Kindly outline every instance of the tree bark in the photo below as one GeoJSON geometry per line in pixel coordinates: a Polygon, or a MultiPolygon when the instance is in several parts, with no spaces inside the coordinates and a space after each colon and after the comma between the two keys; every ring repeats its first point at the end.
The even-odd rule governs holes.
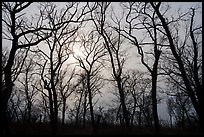
{"type": "Polygon", "coordinates": [[[63,99],[63,103],[62,114],[62,125],[64,125],[65,121],[65,117],[66,105],[66,99],[63,99]]]}
{"type": "Polygon", "coordinates": [[[121,84],[121,80],[119,76],[116,80],[117,82],[119,92],[120,96],[120,101],[122,106],[123,114],[125,119],[125,123],[127,127],[130,127],[130,121],[128,113],[125,102],[125,98],[123,90],[121,84]]]}
{"type": "MultiPolygon", "coordinates": [[[[131,119],[131,123],[130,125],[132,128],[133,125],[134,117],[136,109],[137,103],[136,98],[133,94],[134,101],[134,105],[131,119]]],[[[140,122],[140,121],[139,120],[139,122],[140,122]]],[[[140,127],[140,126],[139,125],[139,127],[140,127]]]]}
{"type": "Polygon", "coordinates": [[[93,107],[92,102],[92,96],[90,84],[90,75],[88,72],[87,77],[87,87],[89,98],[89,103],[91,116],[92,128],[95,128],[94,119],[93,107]]]}
{"type": "Polygon", "coordinates": [[[87,99],[86,101],[87,95],[86,91],[84,91],[85,93],[84,97],[84,101],[83,108],[84,106],[83,117],[83,126],[85,129],[86,123],[86,103],[87,99]]]}
{"type": "Polygon", "coordinates": [[[9,134],[8,120],[7,115],[7,109],[8,101],[11,95],[12,91],[12,89],[14,85],[12,81],[12,73],[11,71],[14,61],[15,54],[17,50],[15,47],[17,45],[17,41],[15,38],[12,43],[12,47],[10,53],[8,61],[4,70],[5,76],[5,88],[6,89],[2,90],[1,109],[1,120],[3,124],[2,126],[3,128],[3,134],[9,134]]]}
{"type": "Polygon", "coordinates": [[[83,91],[80,96],[79,103],[77,107],[76,120],[76,124],[74,125],[78,126],[79,113],[80,111],[81,103],[83,95],[83,91]]]}
{"type": "Polygon", "coordinates": [[[45,84],[45,89],[47,89],[48,90],[49,100],[50,114],[50,121],[53,134],[57,133],[55,131],[54,115],[53,103],[53,99],[51,89],[46,85],[45,84]]]}
{"type": "Polygon", "coordinates": [[[151,72],[152,80],[152,92],[151,97],[152,95],[151,99],[152,97],[152,109],[153,111],[154,125],[157,135],[160,131],[160,128],[158,115],[157,108],[157,94],[156,96],[157,90],[157,70],[159,58],[161,54],[161,51],[157,50],[156,49],[155,56],[155,61],[153,67],[152,74],[151,72]]]}

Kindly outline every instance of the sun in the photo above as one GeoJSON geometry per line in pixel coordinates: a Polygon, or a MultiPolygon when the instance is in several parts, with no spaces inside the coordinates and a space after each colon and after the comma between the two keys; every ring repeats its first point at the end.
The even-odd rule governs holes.
{"type": "Polygon", "coordinates": [[[82,49],[82,47],[80,47],[80,44],[75,44],[72,46],[72,50],[74,57],[78,57],[76,58],[80,57],[83,57],[84,55],[82,49]]]}

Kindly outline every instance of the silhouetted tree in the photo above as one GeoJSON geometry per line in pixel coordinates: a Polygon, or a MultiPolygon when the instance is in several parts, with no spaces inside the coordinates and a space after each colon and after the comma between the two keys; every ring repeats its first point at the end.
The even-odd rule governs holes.
{"type": "Polygon", "coordinates": [[[180,13],[177,17],[170,19],[166,19],[165,14],[162,13],[157,5],[160,5],[161,3],[156,4],[152,2],[150,3],[157,15],[161,22],[163,29],[165,30],[164,33],[165,36],[168,41],[169,47],[178,65],[178,68],[180,72],[180,76],[182,77],[187,93],[191,100],[194,107],[199,118],[199,123],[202,128],[203,128],[203,114],[202,107],[204,106],[203,103],[202,84],[202,79],[201,77],[202,73],[201,69],[202,63],[202,59],[200,58],[201,54],[199,54],[199,47],[202,45],[200,41],[199,36],[201,36],[202,29],[202,25],[199,25],[197,28],[194,24],[195,9],[193,8],[189,10],[191,10],[190,14],[190,18],[187,19],[190,20],[189,25],[190,23],[189,28],[187,32],[189,34],[190,38],[190,43],[187,43],[185,39],[183,43],[181,46],[176,43],[178,43],[178,39],[181,34],[178,32],[181,23],[180,23],[188,13],[184,13],[184,14],[180,13]],[[191,62],[189,65],[185,66],[187,62],[191,62]],[[188,44],[192,45],[189,50],[188,44]],[[187,58],[183,58],[183,56],[187,55],[187,58]],[[188,69],[192,69],[191,73],[190,71],[189,73],[188,69]],[[189,77],[190,73],[191,74],[193,75],[189,77]],[[193,64],[192,66],[191,63],[193,64]],[[198,74],[200,73],[201,75],[198,74]]]}
{"type": "Polygon", "coordinates": [[[101,89],[103,85],[101,77],[99,74],[103,66],[103,64],[100,60],[105,54],[106,53],[100,40],[101,40],[101,37],[95,32],[94,34],[94,31],[92,31],[86,35],[81,35],[80,41],[82,53],[82,55],[75,55],[74,53],[74,58],[79,62],[79,66],[83,69],[85,73],[84,77],[86,80],[85,82],[87,90],[88,95],[89,105],[91,116],[92,126],[94,129],[94,122],[95,124],[94,115],[92,101],[94,94],[100,93],[100,89],[101,89]]]}
{"type": "MultiPolygon", "coordinates": [[[[97,8],[96,12],[91,12],[91,17],[95,27],[98,32],[102,37],[104,41],[104,46],[107,51],[109,55],[112,70],[113,78],[116,81],[118,90],[120,96],[120,100],[122,107],[123,115],[125,119],[125,123],[128,128],[130,126],[128,112],[126,107],[125,100],[124,92],[122,88],[122,81],[121,76],[123,68],[124,62],[125,64],[125,60],[121,55],[121,46],[123,42],[123,40],[119,32],[109,29],[112,27],[108,27],[106,21],[108,8],[110,4],[109,2],[104,2],[100,3],[101,2],[97,3],[97,8]]],[[[121,19],[117,19],[118,24],[117,24],[120,28],[121,19]]]]}
{"type": "Polygon", "coordinates": [[[75,74],[75,70],[71,71],[71,74],[68,74],[68,69],[72,69],[68,67],[70,66],[68,65],[67,67],[59,72],[59,84],[56,85],[57,90],[61,91],[60,92],[60,96],[59,98],[62,105],[62,125],[64,125],[65,121],[65,113],[68,107],[67,102],[68,97],[74,92],[74,88],[76,87],[72,84],[73,79],[74,81],[75,74]]]}
{"type": "MultiPolygon", "coordinates": [[[[153,116],[154,120],[154,124],[156,132],[159,133],[160,128],[158,115],[157,108],[157,88],[158,68],[160,56],[162,52],[161,50],[163,46],[163,40],[162,42],[163,37],[161,32],[159,30],[160,26],[159,24],[157,15],[155,11],[153,11],[148,3],[143,3],[139,2],[137,3],[131,2],[128,4],[123,4],[123,7],[127,10],[126,21],[127,24],[124,29],[117,28],[117,30],[123,32],[123,34],[122,35],[130,41],[133,46],[134,44],[137,48],[138,53],[141,57],[141,61],[142,63],[147,69],[150,73],[152,81],[152,87],[151,92],[153,116]],[[139,31],[145,35],[144,38],[140,38],[139,34],[138,36],[136,32],[137,31],[139,31]],[[151,63],[148,61],[150,58],[154,60],[151,63]],[[149,49],[145,47],[150,46],[149,49]]],[[[160,6],[159,4],[156,6],[160,6]]]]}
{"type": "Polygon", "coordinates": [[[32,72],[34,71],[34,68],[36,64],[35,64],[33,60],[34,56],[30,56],[30,57],[26,59],[23,67],[21,71],[22,71],[21,73],[21,77],[17,78],[19,79],[16,81],[20,83],[19,87],[22,92],[24,92],[25,96],[25,103],[26,109],[24,110],[25,112],[25,118],[28,123],[32,122],[31,121],[31,118],[33,102],[35,101],[35,96],[37,95],[37,91],[36,90],[32,85],[33,84],[35,85],[36,82],[35,77],[32,72]]]}
{"type": "Polygon", "coordinates": [[[172,129],[173,125],[173,119],[172,119],[174,114],[174,110],[173,106],[174,106],[173,98],[168,98],[167,103],[167,107],[170,121],[170,125],[172,129]]]}
{"type": "MultiPolygon", "coordinates": [[[[174,123],[176,123],[173,125],[184,128],[188,127],[192,127],[193,119],[192,119],[194,111],[192,108],[192,103],[190,101],[189,97],[181,92],[182,93],[177,92],[179,93],[176,93],[175,98],[172,97],[168,99],[168,107],[171,123],[172,121],[172,117],[174,117],[175,121],[174,123]]],[[[172,127],[172,122],[171,125],[172,127]]]]}
{"type": "Polygon", "coordinates": [[[2,5],[2,20],[3,30],[2,35],[3,33],[3,39],[5,39],[11,42],[11,50],[10,50],[8,59],[6,63],[6,65],[3,71],[4,71],[5,87],[3,91],[2,89],[1,96],[1,115],[1,120],[5,129],[3,129],[3,134],[6,134],[10,131],[8,131],[6,114],[7,108],[7,104],[12,92],[12,88],[14,84],[15,79],[13,77],[12,70],[12,66],[13,68],[16,53],[18,50],[25,49],[38,44],[42,41],[50,37],[51,31],[52,29],[48,28],[47,25],[44,24],[46,13],[40,12],[45,15],[38,16],[36,21],[29,21],[24,14],[26,14],[22,11],[24,10],[31,5],[31,2],[3,2],[2,5]],[[7,132],[6,130],[7,127],[7,132]]]}
{"type": "Polygon", "coordinates": [[[44,84],[44,88],[47,89],[49,98],[51,122],[52,123],[53,133],[56,134],[57,132],[58,109],[59,104],[58,97],[58,93],[56,87],[56,86],[59,82],[59,75],[60,71],[63,67],[72,52],[71,50],[71,46],[75,41],[76,37],[76,33],[83,24],[85,20],[85,14],[89,13],[86,10],[87,5],[83,6],[79,11],[79,3],[75,3],[71,2],[73,3],[67,3],[66,8],[62,8],[59,12],[56,8],[56,5],[53,3],[45,3],[44,6],[46,6],[44,10],[50,15],[47,17],[49,21],[48,26],[53,29],[51,37],[45,40],[45,43],[48,47],[49,53],[45,50],[41,48],[39,48],[35,51],[34,52],[41,54],[44,59],[43,64],[39,63],[38,64],[41,68],[42,69],[41,74],[41,78],[44,84]],[[53,12],[50,12],[49,14],[49,11],[49,10],[53,12]]]}
{"type": "MultiPolygon", "coordinates": [[[[125,91],[125,93],[127,97],[126,101],[128,105],[127,105],[129,110],[131,113],[131,119],[130,123],[132,127],[133,125],[133,121],[137,122],[139,127],[141,127],[143,122],[144,124],[145,122],[145,118],[147,122],[145,123],[149,123],[150,120],[151,122],[151,118],[147,118],[146,116],[150,114],[146,114],[145,109],[150,107],[151,106],[151,102],[149,101],[147,97],[149,96],[151,87],[151,82],[149,78],[145,78],[145,73],[143,72],[138,71],[134,70],[129,70],[124,74],[123,79],[123,87],[125,91]],[[133,119],[136,118],[135,120],[133,119]]],[[[150,126],[152,124],[146,124],[150,126]]]]}
{"type": "Polygon", "coordinates": [[[21,91],[20,93],[18,88],[14,86],[14,91],[12,93],[10,98],[8,102],[8,111],[7,109],[8,121],[11,122],[16,122],[18,123],[23,122],[24,113],[23,113],[21,105],[22,107],[24,102],[23,103],[23,98],[22,93],[21,91]]]}

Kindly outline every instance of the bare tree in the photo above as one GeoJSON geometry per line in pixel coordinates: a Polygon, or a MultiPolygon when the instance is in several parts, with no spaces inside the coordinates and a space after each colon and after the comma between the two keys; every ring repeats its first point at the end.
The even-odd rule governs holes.
{"type": "MultiPolygon", "coordinates": [[[[44,23],[45,19],[46,13],[44,13],[45,16],[41,15],[37,20],[36,22],[34,21],[29,21],[25,16],[23,11],[31,5],[31,2],[5,2],[3,3],[2,4],[2,9],[3,15],[2,19],[3,27],[3,38],[11,42],[11,48],[7,62],[5,67],[3,71],[4,71],[5,77],[4,75],[5,81],[5,89],[1,92],[2,96],[1,101],[1,120],[3,124],[3,125],[7,125],[6,120],[6,116],[7,104],[9,99],[12,92],[12,88],[14,84],[14,79],[12,76],[12,68],[15,58],[16,52],[21,49],[26,48],[37,45],[38,44],[42,41],[50,37],[51,31],[51,29],[47,27],[44,23]]],[[[3,129],[3,134],[5,134],[5,129],[3,129]]],[[[7,127],[5,126],[1,126],[5,128],[7,127]]]]}
{"type": "MultiPolygon", "coordinates": [[[[130,126],[129,121],[129,117],[125,102],[125,98],[123,89],[122,88],[122,81],[121,76],[123,68],[124,62],[125,64],[125,59],[121,54],[121,47],[123,40],[120,34],[120,32],[115,31],[109,27],[108,27],[106,19],[107,19],[107,11],[110,4],[109,2],[103,2],[101,3],[97,3],[98,9],[97,8],[96,12],[91,12],[91,17],[95,27],[98,32],[102,37],[104,41],[104,46],[107,51],[109,55],[112,71],[113,77],[117,84],[119,95],[120,93],[120,100],[122,107],[123,115],[125,119],[125,124],[128,128],[130,126]]],[[[121,17],[120,19],[118,18],[117,20],[118,24],[116,25],[120,26],[121,21],[121,17]]]]}
{"type": "Polygon", "coordinates": [[[68,65],[65,69],[60,71],[59,76],[59,83],[56,88],[60,91],[60,97],[59,97],[62,103],[62,125],[64,125],[65,121],[65,113],[68,107],[67,102],[68,97],[74,92],[75,85],[74,87],[73,83],[74,82],[72,82],[75,76],[75,70],[71,71],[71,73],[69,76],[67,72],[69,72],[66,70],[70,69],[68,65]],[[69,77],[68,79],[66,78],[69,77]]]}
{"type": "Polygon", "coordinates": [[[137,48],[138,53],[141,57],[141,61],[142,63],[147,69],[150,73],[152,81],[151,97],[152,99],[152,108],[153,112],[154,124],[156,132],[159,133],[160,128],[158,115],[157,108],[157,88],[158,68],[160,56],[162,51],[161,50],[164,45],[162,31],[161,33],[160,27],[161,29],[158,19],[157,15],[155,11],[151,12],[153,11],[148,3],[143,3],[139,2],[137,3],[131,2],[128,4],[123,4],[123,7],[127,10],[126,21],[127,25],[123,29],[117,28],[117,30],[122,32],[122,35],[130,41],[133,46],[134,44],[137,48]],[[137,35],[137,31],[144,34],[144,37],[140,38],[140,37],[141,36],[137,35]],[[151,59],[152,62],[148,61],[151,59]]]}
{"type": "Polygon", "coordinates": [[[172,119],[173,117],[175,122],[174,126],[175,126],[183,128],[195,126],[195,119],[193,113],[195,112],[192,108],[192,103],[190,102],[190,98],[186,95],[181,92],[177,92],[174,98],[172,97],[168,99],[168,108],[170,117],[171,127],[173,126],[172,119]]]}
{"type": "Polygon", "coordinates": [[[75,118],[75,125],[77,126],[83,126],[85,129],[86,125],[86,116],[89,104],[90,103],[87,103],[88,92],[87,89],[87,83],[86,74],[85,70],[81,72],[78,72],[78,76],[79,76],[77,80],[77,83],[75,87],[76,87],[75,94],[75,98],[78,98],[75,101],[75,107],[70,111],[74,111],[75,109],[75,113],[73,114],[75,118]],[[82,125],[80,123],[81,120],[82,125]]]}
{"type": "Polygon", "coordinates": [[[151,118],[146,116],[150,114],[148,114],[144,111],[145,109],[150,107],[151,106],[151,102],[148,99],[148,95],[149,97],[151,86],[151,82],[149,78],[145,78],[145,73],[143,72],[138,71],[134,70],[128,70],[123,76],[123,87],[125,91],[125,93],[127,97],[126,101],[128,105],[127,106],[127,107],[131,113],[131,118],[130,123],[132,127],[134,123],[133,123],[134,121],[137,122],[140,128],[145,121],[145,118],[147,122],[146,122],[148,126],[151,126],[151,118]],[[133,119],[136,118],[136,120],[133,119]],[[143,118],[144,116],[144,120],[143,118]]]}
{"type": "Polygon", "coordinates": [[[31,121],[31,118],[33,102],[35,101],[35,97],[37,93],[37,92],[34,87],[30,86],[33,84],[35,85],[36,81],[34,77],[33,78],[33,74],[32,72],[34,69],[35,65],[33,61],[32,56],[30,56],[29,59],[26,60],[24,64],[24,68],[23,66],[22,71],[21,73],[25,75],[23,78],[23,75],[21,79],[19,76],[17,83],[18,82],[21,84],[20,87],[22,91],[23,92],[25,93],[25,97],[26,105],[27,108],[25,110],[25,120],[26,118],[28,123],[32,122],[31,121]]]}
{"type": "Polygon", "coordinates": [[[167,103],[167,107],[170,120],[170,125],[172,129],[173,125],[173,118],[172,120],[174,112],[173,106],[174,104],[173,105],[174,101],[173,103],[173,98],[168,98],[167,103]]]}
{"type": "MultiPolygon", "coordinates": [[[[2,5],[3,16],[2,20],[3,24],[3,38],[11,42],[11,48],[7,62],[4,70],[5,78],[5,88],[2,92],[2,97],[3,95],[1,106],[2,104],[1,111],[2,109],[1,118],[4,124],[6,121],[6,115],[7,103],[12,91],[13,84],[14,80],[12,77],[12,68],[15,57],[16,52],[21,49],[25,48],[29,49],[29,48],[38,44],[42,41],[45,40],[51,36],[53,32],[57,31],[60,28],[65,24],[73,23],[82,22],[86,19],[84,15],[88,13],[87,9],[87,5],[79,7],[79,3],[69,3],[66,8],[62,10],[60,17],[55,13],[54,6],[52,7],[50,3],[40,3],[39,14],[31,17],[32,21],[28,19],[23,11],[31,5],[31,2],[3,2],[2,5]],[[72,9],[72,13],[70,9],[72,9]]],[[[74,29],[70,29],[70,31],[72,30],[74,29]]],[[[72,32],[67,31],[70,33],[72,32]]]]}
{"type": "Polygon", "coordinates": [[[7,112],[8,110],[7,116],[8,114],[8,121],[11,122],[23,122],[24,115],[23,111],[21,107],[22,107],[24,102],[23,99],[24,101],[22,94],[23,96],[22,92],[20,92],[18,88],[14,86],[14,92],[12,92],[11,96],[8,103],[8,108],[7,112]]]}
{"type": "Polygon", "coordinates": [[[40,63],[37,64],[41,67],[41,73],[40,71],[41,78],[44,84],[44,88],[47,89],[50,107],[50,113],[53,132],[55,135],[57,132],[58,109],[59,104],[58,97],[59,92],[58,94],[56,87],[56,86],[59,82],[59,76],[60,70],[61,70],[68,59],[71,53],[71,47],[70,45],[74,43],[76,38],[76,33],[83,24],[85,20],[85,14],[89,13],[86,10],[87,5],[82,5],[81,9],[79,9],[80,3],[68,3],[65,8],[62,8],[59,12],[57,9],[56,5],[53,3],[47,3],[43,4],[45,12],[49,13],[48,20],[48,26],[53,29],[51,37],[45,40],[45,44],[48,46],[48,50],[36,47],[38,48],[33,52],[38,53],[42,56],[43,61],[43,65],[40,63]]]}
{"type": "MultiPolygon", "coordinates": [[[[203,94],[201,93],[202,89],[202,84],[201,79],[202,79],[198,74],[201,72],[202,60],[199,56],[199,47],[201,44],[199,37],[202,31],[202,25],[197,27],[194,26],[194,22],[195,10],[194,8],[191,9],[190,20],[189,24],[190,24],[188,32],[189,32],[193,49],[192,48],[191,56],[187,56],[193,59],[186,58],[182,58],[183,53],[183,49],[187,47],[187,43],[183,42],[181,50],[177,49],[177,46],[178,38],[180,34],[178,31],[173,31],[172,27],[175,27],[174,23],[177,22],[182,21],[183,17],[188,13],[180,14],[179,15],[177,19],[173,18],[169,20],[165,20],[165,14],[162,14],[159,8],[160,3],[156,4],[152,2],[150,3],[157,15],[161,22],[162,26],[165,31],[165,35],[168,41],[170,49],[178,65],[179,70],[188,94],[196,111],[199,118],[199,123],[202,129],[203,127],[203,114],[202,110],[203,104],[202,97],[203,99],[203,94]],[[191,73],[188,72],[189,67],[193,70],[192,77],[187,76],[191,73]],[[186,67],[185,63],[190,61],[193,64],[188,67],[186,67]]],[[[179,25],[175,28],[178,30],[179,25]]]]}
{"type": "Polygon", "coordinates": [[[99,60],[107,54],[104,53],[106,53],[101,42],[101,38],[100,35],[97,34],[97,32],[92,31],[86,35],[82,35],[80,39],[81,47],[81,48],[83,55],[74,55],[75,59],[79,62],[79,66],[84,70],[85,74],[87,93],[88,91],[88,97],[90,110],[91,116],[92,125],[93,129],[95,127],[94,125],[95,121],[94,120],[94,116],[92,100],[95,94],[100,93],[100,89],[101,89],[103,85],[101,77],[99,74],[103,66],[103,62],[102,62],[99,60]]]}
{"type": "MultiPolygon", "coordinates": [[[[62,121],[64,122],[65,113],[66,109],[66,101],[68,97],[73,91],[73,90],[69,93],[70,80],[74,77],[71,75],[67,83],[63,86],[60,75],[61,70],[63,66],[63,64],[66,64],[66,60],[70,57],[69,56],[72,52],[70,46],[72,44],[75,42],[76,35],[75,35],[86,19],[86,14],[91,11],[85,9],[87,9],[87,4],[84,5],[79,3],[73,3],[66,4],[66,8],[61,10],[57,16],[54,11],[50,15],[50,26],[54,28],[57,23],[60,26],[59,29],[54,32],[53,33],[54,36],[46,41],[49,47],[50,53],[50,55],[47,54],[47,51],[43,51],[42,49],[38,49],[37,52],[43,53],[42,54],[45,60],[47,58],[49,61],[50,70],[48,70],[48,73],[44,75],[50,80],[48,81],[42,78],[44,77],[42,73],[45,71],[41,72],[41,77],[45,86],[44,86],[48,91],[48,96],[43,93],[44,97],[48,97],[50,101],[50,114],[54,114],[50,116],[56,124],[57,118],[57,109],[60,104],[56,104],[58,103],[56,102],[61,103],[57,101],[59,97],[56,92],[58,89],[57,90],[55,86],[59,86],[60,96],[61,94],[62,100],[63,109],[62,116],[62,121]],[[51,87],[49,87],[49,84],[51,84],[51,87]]],[[[43,70],[47,66],[46,62],[48,61],[44,61],[44,65],[39,64],[43,70]]],[[[55,9],[55,5],[50,4],[49,7],[54,10],[55,9]]],[[[68,70],[64,70],[65,73],[68,70]]]]}
{"type": "MultiPolygon", "coordinates": [[[[83,96],[84,98],[84,103],[85,105],[86,103],[86,97],[87,97],[86,93],[87,95],[86,90],[87,88],[85,86],[85,79],[83,73],[79,73],[79,78],[77,80],[77,85],[73,87],[77,87],[75,89],[75,98],[78,98],[75,100],[74,107],[74,108],[69,111],[73,111],[72,112],[76,111],[74,115],[75,115],[75,125],[78,126],[82,126],[78,124],[81,122],[79,122],[82,116],[82,110],[84,106],[84,110],[88,109],[86,107],[86,105],[83,106],[83,96]],[[79,98],[78,96],[79,93],[79,98]]],[[[83,125],[85,128],[85,115],[84,113],[84,118],[83,125]]],[[[85,111],[83,112],[85,113],[85,111]]]]}

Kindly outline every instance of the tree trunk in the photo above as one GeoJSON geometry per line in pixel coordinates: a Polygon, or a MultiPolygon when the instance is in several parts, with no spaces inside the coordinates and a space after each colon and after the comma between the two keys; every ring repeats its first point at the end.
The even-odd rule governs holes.
{"type": "Polygon", "coordinates": [[[152,101],[152,106],[153,114],[154,122],[154,126],[157,134],[158,133],[160,132],[160,128],[158,115],[157,108],[157,94],[156,96],[157,90],[157,69],[159,58],[161,54],[161,51],[157,50],[155,50],[155,61],[153,66],[153,70],[151,74],[152,76],[152,95],[151,93],[152,101]]]}
{"type": "Polygon", "coordinates": [[[12,45],[12,47],[10,53],[9,58],[7,62],[6,66],[4,70],[5,76],[5,89],[2,90],[1,97],[2,98],[1,101],[1,119],[2,127],[3,135],[5,134],[9,134],[8,120],[7,115],[7,109],[8,101],[11,95],[13,86],[15,84],[13,84],[11,75],[12,75],[11,69],[13,65],[14,61],[15,54],[17,49],[13,47],[15,47],[17,43],[17,42],[14,38],[12,45]]]}
{"type": "Polygon", "coordinates": [[[62,124],[63,126],[65,122],[65,118],[66,104],[66,98],[63,98],[63,102],[62,115],[62,124]]]}
{"type": "Polygon", "coordinates": [[[154,77],[152,77],[152,106],[153,114],[154,122],[154,126],[157,134],[158,132],[159,134],[159,128],[160,130],[159,123],[158,115],[157,108],[157,104],[156,89],[156,78],[154,77]]]}
{"type": "Polygon", "coordinates": [[[170,115],[170,125],[172,129],[172,115],[170,113],[169,117],[170,115]]]}
{"type": "Polygon", "coordinates": [[[89,103],[91,116],[92,128],[96,127],[95,126],[94,123],[94,116],[93,109],[92,100],[92,96],[90,84],[90,76],[88,73],[87,78],[87,87],[89,98],[89,103]]]}
{"type": "Polygon", "coordinates": [[[30,98],[29,95],[28,81],[28,69],[26,69],[26,73],[25,82],[25,90],[27,102],[27,106],[28,112],[27,122],[30,123],[31,117],[31,107],[32,103],[30,98]]]}
{"type": "Polygon", "coordinates": [[[136,98],[137,97],[133,96],[134,100],[134,106],[131,119],[131,128],[133,125],[134,117],[136,109],[136,103],[137,105],[136,98]]]}
{"type": "Polygon", "coordinates": [[[85,91],[84,102],[83,108],[84,106],[83,119],[83,126],[85,129],[86,119],[86,102],[87,94],[85,90],[84,93],[85,91]]]}
{"type": "Polygon", "coordinates": [[[51,85],[51,89],[53,97],[53,101],[54,105],[53,106],[54,110],[53,115],[54,113],[53,118],[53,132],[55,136],[57,132],[57,128],[58,116],[58,104],[57,95],[54,82],[55,73],[53,67],[53,65],[52,56],[50,61],[51,63],[51,80],[50,78],[51,85]]]}
{"type": "Polygon", "coordinates": [[[48,86],[46,89],[48,90],[49,100],[50,114],[50,121],[52,129],[53,134],[55,134],[55,130],[54,127],[55,129],[54,122],[54,116],[53,103],[53,99],[51,90],[48,86]]]}
{"type": "Polygon", "coordinates": [[[31,121],[31,110],[32,102],[30,101],[28,101],[28,117],[27,122],[30,123],[31,121]]]}
{"type": "Polygon", "coordinates": [[[141,126],[141,118],[142,114],[141,116],[142,112],[141,107],[139,107],[139,117],[138,124],[140,128],[141,126]]]}
{"type": "MultiPolygon", "coordinates": [[[[186,72],[180,56],[178,54],[174,45],[173,39],[171,35],[170,31],[166,22],[164,18],[161,14],[158,8],[157,9],[151,1],[151,4],[158,16],[161,21],[162,24],[165,31],[170,45],[170,50],[171,48],[172,53],[176,60],[178,64],[180,72],[181,72],[183,80],[185,85],[190,98],[191,98],[192,103],[194,107],[199,118],[199,125],[200,125],[202,129],[204,129],[203,122],[203,116],[204,114],[202,110],[203,105],[203,103],[202,99],[203,95],[199,95],[198,98],[198,102],[195,96],[195,94],[192,88],[191,88],[189,80],[188,80],[186,72]],[[202,105],[199,105],[199,103],[202,104],[202,105]]],[[[201,91],[197,92],[197,93],[201,93],[199,92],[201,91]]]]}
{"type": "Polygon", "coordinates": [[[78,122],[80,109],[82,99],[83,95],[83,91],[80,96],[79,103],[77,109],[76,117],[76,121],[75,125],[78,126],[78,122]]]}
{"type": "Polygon", "coordinates": [[[54,126],[53,124],[54,128],[53,130],[55,131],[53,131],[55,135],[57,132],[57,128],[58,116],[58,112],[57,99],[57,95],[55,91],[53,91],[53,95],[54,109],[54,115],[53,119],[54,121],[53,122],[54,126]]]}
{"type": "Polygon", "coordinates": [[[121,85],[121,81],[120,78],[117,78],[117,83],[120,96],[120,100],[122,107],[123,113],[125,120],[126,127],[130,127],[129,119],[128,112],[126,107],[124,93],[121,85]]]}

